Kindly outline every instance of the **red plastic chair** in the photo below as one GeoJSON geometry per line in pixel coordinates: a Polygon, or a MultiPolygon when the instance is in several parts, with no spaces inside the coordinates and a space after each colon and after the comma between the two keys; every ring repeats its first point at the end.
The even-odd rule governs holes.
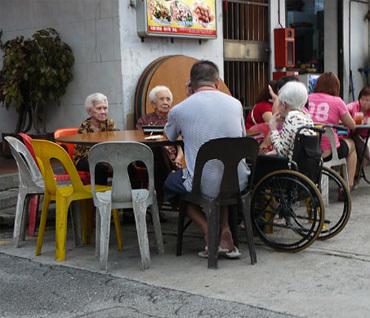
{"type": "MultiPolygon", "coordinates": [[[[70,127],[66,128],[60,128],[54,131],[54,138],[56,139],[60,137],[72,135],[76,135],[78,132],[78,127],[70,127]]],[[[56,144],[60,145],[66,149],[68,153],[72,160],[73,160],[73,155],[75,147],[75,144],[69,143],[62,143],[57,141],[56,144]]],[[[89,184],[90,184],[90,173],[86,171],[78,171],[78,173],[84,185],[89,184]]]]}

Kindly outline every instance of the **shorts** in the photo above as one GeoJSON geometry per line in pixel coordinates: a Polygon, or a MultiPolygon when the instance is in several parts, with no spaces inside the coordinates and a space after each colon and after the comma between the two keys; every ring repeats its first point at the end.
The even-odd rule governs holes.
{"type": "MultiPolygon", "coordinates": [[[[345,158],[348,156],[349,152],[349,148],[347,142],[343,139],[339,139],[340,143],[340,146],[337,148],[338,156],[339,159],[345,158]]],[[[323,159],[324,162],[327,162],[331,160],[332,158],[332,154],[330,154],[330,155],[324,158],[323,159]]]]}
{"type": "Polygon", "coordinates": [[[172,204],[176,204],[177,205],[179,200],[179,196],[184,193],[189,193],[186,189],[183,184],[184,182],[183,175],[183,171],[182,169],[168,175],[164,185],[164,199],[172,204]]]}

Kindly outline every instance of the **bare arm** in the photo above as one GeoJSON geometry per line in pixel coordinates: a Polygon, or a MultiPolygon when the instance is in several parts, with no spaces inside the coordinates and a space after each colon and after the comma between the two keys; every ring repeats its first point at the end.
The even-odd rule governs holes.
{"type": "Polygon", "coordinates": [[[351,116],[349,112],[348,112],[341,116],[341,119],[344,125],[351,130],[354,130],[356,128],[356,124],[354,120],[351,116]]]}

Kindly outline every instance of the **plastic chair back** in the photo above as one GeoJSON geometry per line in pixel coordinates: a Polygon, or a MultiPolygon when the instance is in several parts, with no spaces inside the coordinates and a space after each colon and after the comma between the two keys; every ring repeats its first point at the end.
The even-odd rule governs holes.
{"type": "Polygon", "coordinates": [[[23,141],[24,144],[31,154],[34,159],[37,165],[37,162],[33,147],[31,144],[31,142],[32,138],[28,135],[25,133],[21,133],[17,134],[20,135],[22,137],[23,141]]]}
{"type": "Polygon", "coordinates": [[[30,152],[22,142],[15,138],[10,136],[4,138],[8,141],[11,148],[12,154],[16,161],[18,167],[20,179],[20,185],[23,187],[43,187],[45,186],[43,178],[39,168],[36,164],[35,160],[30,152]]]}
{"type": "Polygon", "coordinates": [[[258,153],[258,144],[255,139],[248,137],[241,138],[222,138],[211,140],[201,146],[197,154],[193,180],[192,191],[192,195],[202,195],[201,190],[201,178],[204,165],[210,160],[216,159],[221,161],[224,166],[223,176],[221,182],[219,195],[221,199],[226,198],[236,198],[240,193],[238,170],[238,165],[242,159],[248,159],[247,163],[248,163],[251,169],[251,174],[248,179],[248,183],[250,186],[253,182],[253,175],[258,153]]]}
{"type": "MultiPolygon", "coordinates": [[[[78,132],[79,127],[71,127],[67,128],[60,128],[54,131],[54,138],[56,139],[63,136],[76,135],[78,132]]],[[[73,158],[74,148],[75,148],[75,144],[69,143],[63,143],[57,142],[57,144],[62,145],[68,150],[68,153],[71,158],[73,158]]]]}
{"type": "Polygon", "coordinates": [[[34,149],[39,165],[41,164],[44,170],[43,174],[46,188],[48,192],[52,194],[56,194],[57,183],[54,174],[51,163],[52,159],[57,159],[63,166],[70,178],[73,189],[79,191],[83,189],[83,185],[79,175],[73,162],[71,158],[67,152],[60,146],[53,142],[45,140],[36,139],[32,139],[31,143],[34,149]]]}
{"type": "Polygon", "coordinates": [[[348,174],[347,167],[346,158],[339,159],[336,144],[335,138],[335,134],[333,128],[329,127],[325,127],[325,131],[324,136],[328,137],[330,141],[332,153],[332,157],[331,160],[325,162],[324,160],[323,166],[330,168],[333,167],[342,166],[343,168],[343,177],[348,186],[349,184],[348,174]]]}
{"type": "Polygon", "coordinates": [[[150,259],[149,248],[146,224],[146,215],[147,207],[151,206],[152,217],[159,253],[163,253],[163,245],[156,194],[154,188],[154,158],[152,150],[147,146],[141,143],[135,142],[104,142],[93,146],[89,151],[88,157],[91,176],[91,181],[94,203],[99,211],[101,224],[100,229],[97,222],[96,240],[97,242],[97,252],[100,256],[100,261],[101,269],[106,270],[109,244],[109,235],[110,213],[111,209],[129,208],[133,208],[134,212],[142,261],[142,268],[146,269],[150,267],[150,259]],[[111,165],[113,171],[112,190],[102,193],[96,193],[95,176],[95,166],[101,162],[105,162],[111,165]],[[140,161],[144,163],[147,169],[149,182],[148,189],[136,189],[132,190],[128,170],[128,166],[134,161],[140,161]]]}
{"type": "MultiPolygon", "coordinates": [[[[253,183],[253,176],[258,154],[258,142],[254,139],[250,137],[242,137],[238,138],[222,138],[211,140],[202,145],[197,154],[191,193],[187,193],[180,196],[180,211],[178,225],[177,256],[181,254],[182,239],[186,226],[184,228],[184,222],[186,211],[186,202],[190,202],[202,206],[207,219],[208,235],[208,268],[217,268],[217,253],[219,233],[219,210],[221,205],[236,205],[242,208],[243,215],[250,253],[251,263],[254,264],[257,260],[252,230],[250,220],[250,200],[248,192],[241,193],[239,184],[238,167],[241,160],[245,159],[251,170],[251,174],[248,179],[248,190],[253,183]],[[224,168],[218,198],[214,199],[203,196],[201,189],[201,183],[203,168],[208,161],[215,159],[220,160],[223,164],[224,168]]],[[[234,245],[237,241],[236,213],[232,213],[229,218],[230,222],[230,227],[233,234],[234,245]]]]}

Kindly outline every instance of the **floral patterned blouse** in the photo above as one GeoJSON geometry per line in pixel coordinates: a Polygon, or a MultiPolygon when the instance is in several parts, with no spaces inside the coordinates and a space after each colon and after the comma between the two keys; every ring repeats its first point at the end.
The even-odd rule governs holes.
{"type": "MultiPolygon", "coordinates": [[[[87,158],[89,149],[90,149],[90,146],[80,145],[77,144],[74,151],[73,158],[75,165],[81,160],[87,158]]],[[[90,133],[94,132],[91,121],[91,117],[82,122],[82,123],[79,128],[78,133],[90,133]]],[[[111,131],[115,129],[114,119],[107,119],[107,120],[102,123],[101,122],[101,127],[99,131],[111,131]]]]}
{"type": "MultiPolygon", "coordinates": [[[[167,122],[168,118],[166,117],[162,117],[158,116],[155,112],[151,112],[153,113],[146,114],[139,118],[139,119],[136,125],[136,129],[142,129],[143,124],[144,125],[155,125],[164,126],[167,122]]],[[[177,156],[177,147],[175,146],[164,146],[167,155],[172,162],[174,162],[177,156]]]]}

